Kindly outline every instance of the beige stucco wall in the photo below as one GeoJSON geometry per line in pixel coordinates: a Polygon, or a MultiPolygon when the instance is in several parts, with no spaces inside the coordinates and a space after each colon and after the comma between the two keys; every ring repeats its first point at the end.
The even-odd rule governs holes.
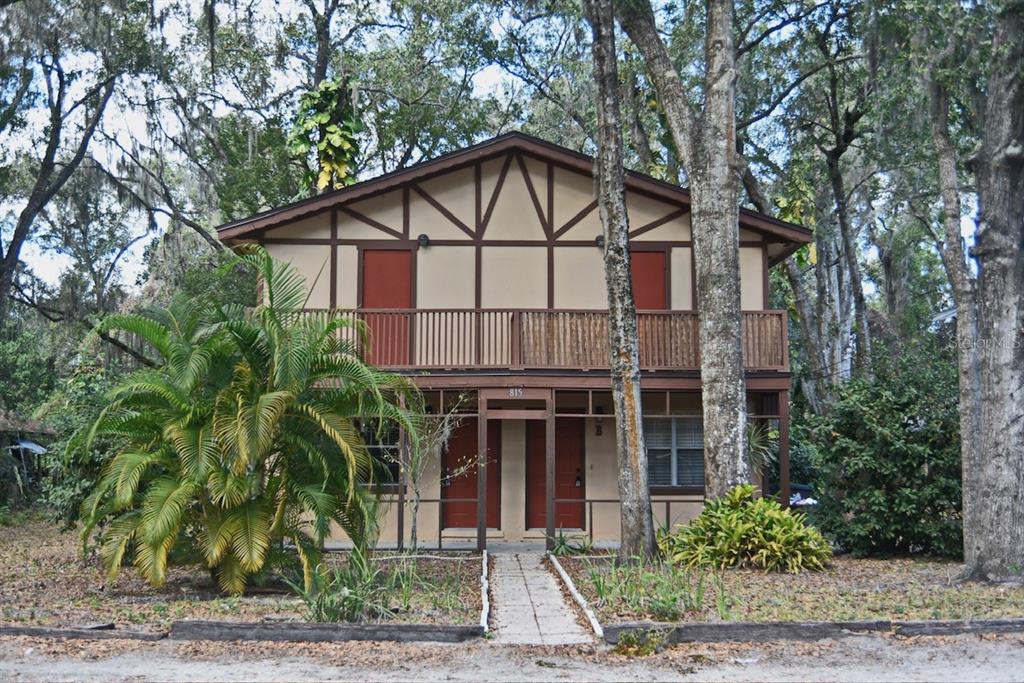
{"type": "Polygon", "coordinates": [[[693,310],[694,296],[692,260],[692,249],[688,247],[673,247],[670,254],[671,264],[671,298],[670,305],[673,310],[693,310]]]}
{"type": "Polygon", "coordinates": [[[547,250],[543,247],[483,247],[482,252],[481,304],[485,308],[547,308],[547,250]]]}
{"type": "Polygon", "coordinates": [[[475,249],[471,247],[460,247],[429,247],[417,251],[416,280],[417,307],[422,308],[472,308],[475,304],[475,249]]]}
{"type": "Polygon", "coordinates": [[[358,287],[358,247],[351,245],[342,245],[337,248],[337,307],[344,309],[353,309],[357,307],[358,287]]]}
{"type": "MultiPolygon", "coordinates": [[[[484,235],[486,240],[546,240],[544,229],[526,185],[526,180],[514,161],[506,176],[484,235]]],[[[534,189],[538,194],[538,199],[541,203],[542,211],[546,206],[546,200],[541,199],[540,191],[534,182],[534,189]]],[[[472,185],[466,190],[471,191],[472,185]]]]}
{"type": "Polygon", "coordinates": [[[330,278],[329,247],[316,245],[271,244],[266,247],[270,255],[277,259],[292,263],[306,282],[307,291],[310,291],[308,307],[313,308],[327,308],[330,304],[330,289],[329,282],[330,278]]]}
{"type": "Polygon", "coordinates": [[[273,238],[295,238],[326,239],[330,237],[330,211],[326,211],[319,214],[284,225],[267,231],[267,236],[273,238]]]}
{"type": "Polygon", "coordinates": [[[607,309],[607,298],[602,251],[595,247],[554,247],[554,304],[556,308],[577,309],[607,309]]]}
{"type": "MultiPolygon", "coordinates": [[[[472,168],[451,172],[423,182],[421,186],[432,198],[445,207],[460,221],[472,230],[475,225],[475,206],[474,173],[472,168]]],[[[410,238],[415,239],[422,234],[426,234],[432,240],[462,240],[469,239],[468,235],[439,211],[416,191],[410,191],[410,238]]]]}
{"type": "MultiPolygon", "coordinates": [[[[388,227],[401,233],[403,226],[402,190],[396,190],[350,204],[349,208],[388,227]]],[[[373,227],[339,210],[338,217],[338,235],[340,239],[367,239],[376,240],[397,238],[373,227]]]]}
{"type": "MultiPolygon", "coordinates": [[[[618,498],[618,471],[615,441],[615,420],[610,417],[602,420],[601,435],[597,435],[597,424],[594,418],[586,418],[586,498],[613,500],[618,498]]],[[[698,496],[652,496],[654,524],[662,527],[665,523],[665,500],[679,501],[670,505],[671,524],[684,523],[698,515],[702,507],[702,498],[698,496]]],[[[613,541],[618,539],[620,527],[618,504],[594,504],[594,541],[613,541]]]]}
{"type": "Polygon", "coordinates": [[[759,247],[740,247],[741,298],[741,305],[743,310],[759,310],[765,308],[764,295],[764,272],[763,249],[759,247]]]}

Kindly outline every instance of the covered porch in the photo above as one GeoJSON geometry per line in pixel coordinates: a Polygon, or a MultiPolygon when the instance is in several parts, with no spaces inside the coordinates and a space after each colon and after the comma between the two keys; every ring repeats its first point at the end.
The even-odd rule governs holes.
{"type": "MultiPolygon", "coordinates": [[[[445,388],[423,387],[429,412],[448,411],[458,405],[459,422],[447,446],[422,473],[417,535],[420,547],[483,549],[493,545],[520,544],[551,546],[559,535],[599,547],[616,547],[619,539],[618,490],[614,414],[607,378],[589,378],[595,386],[528,386],[531,377],[489,378],[500,387],[450,386],[464,380],[480,385],[482,377],[445,377],[445,388]]],[[[703,440],[699,381],[695,378],[645,378],[642,395],[654,521],[657,528],[683,523],[699,514],[703,504],[703,440]]],[[[748,408],[751,421],[771,435],[772,449],[777,455],[777,473],[759,479],[765,494],[778,493],[784,502],[789,499],[787,390],[778,390],[779,378],[748,378],[748,408]]],[[[403,549],[410,541],[413,509],[407,472],[394,471],[395,484],[385,492],[380,544],[403,549]]]]}

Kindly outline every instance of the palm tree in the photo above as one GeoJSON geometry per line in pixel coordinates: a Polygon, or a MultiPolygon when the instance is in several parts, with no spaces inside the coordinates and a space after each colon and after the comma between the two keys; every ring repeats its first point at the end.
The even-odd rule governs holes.
{"type": "Polygon", "coordinates": [[[358,422],[399,425],[413,433],[416,427],[407,406],[417,405],[415,389],[402,377],[379,371],[362,361],[352,335],[343,332],[359,323],[329,313],[304,313],[305,283],[292,266],[274,261],[263,248],[253,247],[237,257],[240,263],[257,271],[264,301],[253,309],[177,299],[166,309],[140,314],[109,316],[102,324],[103,331],[119,330],[138,336],[152,347],[162,361],[158,368],[138,371],[115,389],[88,437],[115,436],[122,445],[106,466],[104,476],[83,507],[85,540],[100,526],[102,557],[111,575],[129,558],[153,585],[164,584],[170,551],[194,549],[191,557],[207,564],[226,592],[242,592],[249,577],[265,568],[271,549],[293,549],[302,567],[307,590],[312,584],[323,542],[336,522],[358,546],[366,547],[376,532],[376,507],[371,485],[380,472],[359,435],[358,422]]]}

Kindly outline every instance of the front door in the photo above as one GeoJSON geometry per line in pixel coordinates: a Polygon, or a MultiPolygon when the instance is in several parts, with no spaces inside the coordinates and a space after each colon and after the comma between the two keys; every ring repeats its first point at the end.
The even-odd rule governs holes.
{"type": "MultiPolygon", "coordinates": [[[[478,447],[477,418],[467,418],[456,428],[442,456],[442,499],[454,501],[444,504],[444,528],[477,528],[477,492],[478,472],[477,461],[478,447]]],[[[500,529],[500,420],[489,420],[487,427],[487,527],[500,529]]]]}
{"type": "Polygon", "coordinates": [[[665,251],[630,251],[631,267],[631,279],[636,309],[641,310],[664,310],[668,308],[666,280],[667,266],[665,251]]]}
{"type": "MultiPolygon", "coordinates": [[[[585,420],[581,418],[556,418],[555,429],[555,500],[579,500],[581,503],[563,502],[555,504],[555,529],[583,529],[585,516],[583,501],[585,497],[584,462],[585,420]]],[[[526,452],[527,529],[546,529],[546,422],[538,420],[527,421],[526,452]]]]}
{"type": "Polygon", "coordinates": [[[370,348],[366,358],[370,363],[387,367],[408,365],[410,361],[410,314],[403,312],[386,313],[384,309],[409,309],[413,308],[412,293],[412,252],[408,250],[379,250],[367,249],[362,251],[362,308],[377,311],[363,314],[370,337],[370,348]]]}

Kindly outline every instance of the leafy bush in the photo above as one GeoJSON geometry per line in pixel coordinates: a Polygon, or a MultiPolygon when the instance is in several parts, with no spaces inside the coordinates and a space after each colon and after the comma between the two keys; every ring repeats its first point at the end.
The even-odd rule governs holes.
{"type": "Polygon", "coordinates": [[[291,547],[302,565],[305,586],[311,586],[324,539],[335,522],[359,545],[368,545],[376,524],[376,501],[367,485],[374,479],[375,464],[359,435],[358,420],[388,420],[415,431],[407,412],[398,406],[402,396],[413,399],[408,381],[366,365],[342,332],[354,322],[334,315],[302,313],[306,285],[293,267],[273,261],[262,248],[254,248],[240,258],[259,273],[266,303],[248,311],[241,306],[213,306],[206,298],[176,299],[169,308],[142,315],[114,315],[103,326],[139,335],[161,357],[161,366],[132,374],[109,394],[107,406],[89,433],[87,444],[99,436],[119,439],[118,450],[105,464],[101,481],[83,505],[84,540],[101,527],[102,558],[112,574],[129,558],[153,585],[163,585],[172,551],[187,561],[203,561],[216,575],[222,588],[234,594],[243,591],[249,578],[263,570],[272,548],[291,547]]]}
{"type": "Polygon", "coordinates": [[[820,477],[816,490],[820,503],[814,520],[841,547],[857,555],[919,553],[958,557],[962,552],[961,483],[957,374],[955,365],[944,350],[923,344],[903,350],[894,357],[882,348],[875,362],[874,380],[854,379],[838,389],[838,400],[827,415],[811,419],[805,435],[816,452],[820,477]]]}
{"type": "Polygon", "coordinates": [[[816,529],[806,524],[805,515],[784,508],[774,499],[754,497],[754,486],[745,484],[734,488],[724,497],[707,502],[700,516],[672,533],[659,536],[659,548],[669,561],[689,567],[729,568],[752,567],[772,571],[786,571],[794,573],[804,570],[823,570],[831,558],[831,547],[816,529]]]}
{"type": "Polygon", "coordinates": [[[94,365],[82,365],[75,368],[40,410],[40,414],[59,436],[42,458],[47,473],[42,483],[42,502],[49,509],[54,520],[69,526],[77,522],[82,503],[101,478],[104,464],[114,450],[115,439],[98,438],[89,443],[85,437],[89,428],[98,418],[107,404],[107,395],[112,385],[108,375],[101,367],[94,365]]]}

